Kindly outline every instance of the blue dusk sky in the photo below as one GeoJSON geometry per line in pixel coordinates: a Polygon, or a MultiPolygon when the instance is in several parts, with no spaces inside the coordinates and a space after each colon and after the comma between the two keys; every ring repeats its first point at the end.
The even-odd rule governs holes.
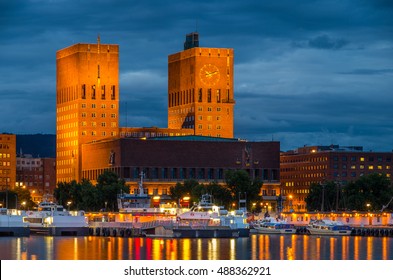
{"type": "Polygon", "coordinates": [[[56,51],[77,43],[96,43],[98,33],[103,43],[120,45],[120,72],[121,126],[144,127],[154,126],[167,127],[167,56],[182,51],[186,33],[199,31],[201,47],[233,48],[235,55],[235,137],[256,141],[280,140],[282,151],[306,145],[323,145],[338,144],[344,146],[354,145],[363,146],[365,150],[392,151],[393,147],[393,0],[313,0],[297,1],[286,0],[274,1],[254,0],[204,1],[174,0],[170,1],[96,0],[15,0],[0,2],[0,94],[1,98],[0,131],[18,134],[55,134],[56,102],[56,51]]]}

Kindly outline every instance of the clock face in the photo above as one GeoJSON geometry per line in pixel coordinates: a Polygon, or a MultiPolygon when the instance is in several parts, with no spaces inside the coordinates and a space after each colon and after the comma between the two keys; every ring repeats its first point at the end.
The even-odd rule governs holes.
{"type": "Polygon", "coordinates": [[[206,64],[200,69],[200,73],[199,73],[201,81],[204,85],[209,86],[213,86],[219,81],[220,77],[220,73],[218,67],[212,64],[206,64]]]}

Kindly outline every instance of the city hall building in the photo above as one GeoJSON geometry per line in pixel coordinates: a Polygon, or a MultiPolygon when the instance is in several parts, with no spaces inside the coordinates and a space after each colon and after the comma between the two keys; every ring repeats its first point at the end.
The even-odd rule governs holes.
{"type": "Polygon", "coordinates": [[[166,194],[171,186],[186,179],[195,179],[202,182],[224,182],[226,170],[246,170],[252,178],[258,178],[264,181],[262,194],[275,201],[279,188],[279,159],[280,147],[279,142],[256,142],[242,141],[234,138],[234,108],[235,104],[233,83],[234,77],[233,65],[234,57],[234,49],[199,47],[199,33],[191,33],[186,36],[184,50],[168,56],[168,94],[162,98],[167,99],[168,127],[164,128],[152,127],[147,128],[119,127],[119,46],[112,44],[102,44],[99,36],[96,44],[80,43],[57,51],[57,121],[56,171],[57,182],[80,181],[84,178],[94,181],[106,170],[113,170],[130,185],[136,188],[141,172],[144,173],[145,186],[151,194],[166,194]]]}

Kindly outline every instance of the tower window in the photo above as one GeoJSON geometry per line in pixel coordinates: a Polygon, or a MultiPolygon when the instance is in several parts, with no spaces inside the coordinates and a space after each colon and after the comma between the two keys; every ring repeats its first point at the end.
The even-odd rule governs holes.
{"type": "Polygon", "coordinates": [[[81,97],[82,99],[86,99],[86,85],[84,84],[83,83],[82,88],[81,97]]]}
{"type": "Polygon", "coordinates": [[[92,87],[92,93],[91,98],[94,99],[96,98],[96,87],[94,84],[92,87]]]}
{"type": "Polygon", "coordinates": [[[221,101],[221,90],[219,89],[217,89],[216,93],[217,103],[220,103],[221,101]]]}
{"type": "Polygon", "coordinates": [[[111,100],[115,100],[116,95],[115,94],[115,85],[112,85],[111,88],[111,100]]]}
{"type": "Polygon", "coordinates": [[[207,94],[207,102],[209,102],[210,104],[211,100],[211,89],[208,89],[207,94]]]}
{"type": "Polygon", "coordinates": [[[104,100],[105,100],[105,86],[104,84],[101,88],[101,99],[104,100]]]}
{"type": "Polygon", "coordinates": [[[198,102],[202,102],[202,88],[200,88],[198,92],[198,102]]]}

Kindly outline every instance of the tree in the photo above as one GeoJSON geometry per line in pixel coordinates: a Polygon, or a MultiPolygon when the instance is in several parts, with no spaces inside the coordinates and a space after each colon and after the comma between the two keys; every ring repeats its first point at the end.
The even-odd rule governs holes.
{"type": "MultiPolygon", "coordinates": [[[[382,210],[383,206],[388,203],[393,196],[393,186],[389,179],[386,175],[374,173],[367,176],[364,176],[354,182],[349,183],[345,188],[347,195],[347,204],[349,209],[356,210],[364,211],[369,210],[382,210]]],[[[392,205],[387,209],[393,209],[392,205]]]]}
{"type": "Polygon", "coordinates": [[[310,186],[310,191],[308,195],[305,199],[307,206],[307,211],[330,211],[335,210],[335,200],[337,193],[337,184],[333,181],[329,181],[324,184],[314,183],[310,186]]]}
{"type": "Polygon", "coordinates": [[[106,208],[111,211],[118,211],[117,199],[117,195],[122,192],[129,193],[129,187],[125,185],[125,181],[119,178],[117,174],[111,171],[106,170],[103,174],[99,175],[97,179],[97,183],[96,187],[102,196],[100,197],[101,201],[101,208],[106,208]]]}
{"type": "Polygon", "coordinates": [[[189,180],[185,180],[183,183],[177,182],[175,186],[170,187],[170,195],[174,201],[175,199],[178,203],[183,197],[188,196],[190,197],[190,202],[191,204],[198,201],[199,199],[196,189],[200,187],[198,181],[194,180],[195,179],[191,179],[189,180]]]}
{"type": "Polygon", "coordinates": [[[261,180],[257,179],[253,180],[252,181],[249,175],[245,170],[228,170],[225,174],[225,178],[226,184],[232,195],[232,198],[235,202],[239,197],[239,195],[245,194],[247,198],[248,208],[251,209],[252,203],[261,199],[260,192],[260,190],[263,184],[261,180]]]}

